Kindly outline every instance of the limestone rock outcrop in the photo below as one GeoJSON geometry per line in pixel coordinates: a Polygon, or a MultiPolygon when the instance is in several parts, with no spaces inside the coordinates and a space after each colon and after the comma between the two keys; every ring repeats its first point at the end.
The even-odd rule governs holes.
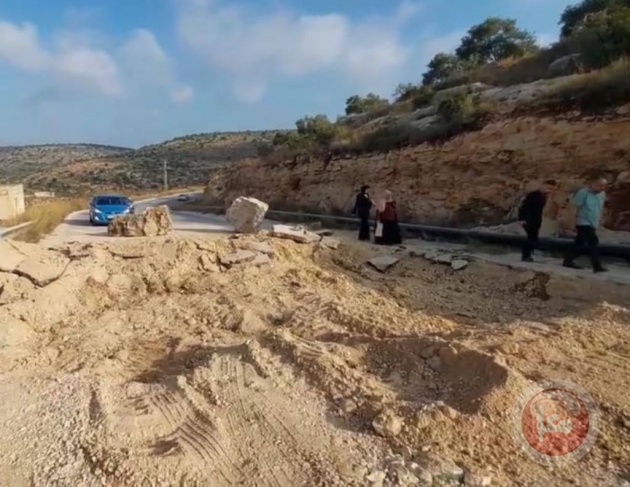
{"type": "Polygon", "coordinates": [[[168,234],[172,231],[173,226],[169,208],[164,205],[156,207],[148,208],[142,213],[118,216],[108,224],[108,234],[111,236],[134,237],[148,237],[163,236],[168,234]]]}
{"type": "Polygon", "coordinates": [[[583,118],[567,119],[528,116],[508,119],[488,125],[481,130],[460,135],[440,144],[425,144],[385,153],[375,153],[358,156],[338,156],[327,162],[322,160],[274,162],[251,159],[212,170],[204,199],[210,205],[223,205],[244,192],[268,202],[273,209],[350,215],[356,192],[362,184],[370,184],[372,197],[377,197],[385,189],[391,190],[397,201],[401,220],[421,223],[466,227],[498,225],[515,218],[515,211],[526,191],[537,187],[544,179],[553,178],[560,182],[560,190],[546,208],[544,235],[567,235],[573,228],[573,215],[568,203],[569,196],[591,176],[604,174],[611,182],[604,222],[606,229],[630,231],[630,181],[627,173],[630,150],[630,118],[606,119],[583,118]],[[258,181],[274,181],[262,186],[258,181]]]}

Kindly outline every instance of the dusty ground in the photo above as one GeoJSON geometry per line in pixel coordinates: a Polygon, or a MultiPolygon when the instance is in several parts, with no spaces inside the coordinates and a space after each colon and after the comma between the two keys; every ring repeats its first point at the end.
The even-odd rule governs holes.
{"type": "Polygon", "coordinates": [[[619,284],[581,281],[476,262],[460,272],[408,256],[383,275],[364,264],[377,250],[345,243],[336,251],[262,236],[222,240],[171,238],[65,245],[52,250],[21,244],[0,250],[0,486],[195,486],[474,485],[474,474],[499,486],[615,486],[629,474],[622,469],[630,463],[630,311],[630,288],[619,284]],[[510,410],[524,386],[543,377],[571,379],[589,390],[602,410],[601,433],[593,449],[578,465],[550,471],[520,454],[510,434],[510,410]],[[239,248],[254,248],[258,260],[224,267],[220,259],[239,248]]]}

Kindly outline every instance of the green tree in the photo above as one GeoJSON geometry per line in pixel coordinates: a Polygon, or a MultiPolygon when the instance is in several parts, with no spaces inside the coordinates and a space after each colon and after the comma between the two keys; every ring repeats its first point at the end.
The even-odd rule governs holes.
{"type": "Polygon", "coordinates": [[[450,77],[464,71],[464,64],[456,55],[445,53],[437,53],[427,66],[429,70],[423,74],[423,85],[433,85],[441,83],[450,77]]]}
{"type": "Polygon", "coordinates": [[[346,115],[361,114],[370,112],[385,108],[389,103],[386,99],[382,98],[375,94],[369,93],[367,96],[363,97],[356,95],[349,97],[346,102],[346,110],[345,108],[346,115]]]}
{"type": "Polygon", "coordinates": [[[561,25],[561,34],[564,38],[569,36],[591,15],[608,9],[617,8],[626,8],[630,7],[630,0],[584,0],[574,5],[567,6],[561,16],[559,24],[561,25]]]}
{"type": "Polygon", "coordinates": [[[509,57],[525,55],[538,49],[534,36],[528,31],[518,28],[515,19],[492,17],[481,23],[470,28],[466,36],[461,40],[461,45],[457,48],[456,53],[459,59],[477,64],[482,64],[490,62],[496,62],[509,57]]]}
{"type": "Polygon", "coordinates": [[[599,68],[605,66],[630,53],[630,8],[614,8],[590,14],[572,31],[571,38],[573,45],[577,47],[587,65],[591,67],[599,68]]]}

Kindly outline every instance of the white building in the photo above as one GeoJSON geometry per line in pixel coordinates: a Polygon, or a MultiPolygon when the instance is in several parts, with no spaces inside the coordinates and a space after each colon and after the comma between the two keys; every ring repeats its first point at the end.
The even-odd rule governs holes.
{"type": "Polygon", "coordinates": [[[22,184],[17,185],[0,186],[0,220],[8,220],[16,217],[24,213],[25,209],[24,189],[22,184]]]}

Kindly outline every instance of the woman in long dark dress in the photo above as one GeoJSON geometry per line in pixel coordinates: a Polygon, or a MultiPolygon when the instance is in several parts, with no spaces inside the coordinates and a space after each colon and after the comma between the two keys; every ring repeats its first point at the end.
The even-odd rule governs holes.
{"type": "Polygon", "coordinates": [[[397,245],[402,243],[402,239],[398,219],[397,206],[396,202],[393,198],[391,191],[386,191],[384,200],[380,202],[378,207],[377,222],[377,229],[375,233],[375,243],[383,245],[397,245]]]}
{"type": "Polygon", "coordinates": [[[355,214],[359,217],[360,221],[359,240],[365,241],[370,239],[370,228],[369,223],[370,211],[373,205],[368,193],[369,186],[362,186],[359,193],[356,197],[356,200],[353,212],[355,214]]]}

